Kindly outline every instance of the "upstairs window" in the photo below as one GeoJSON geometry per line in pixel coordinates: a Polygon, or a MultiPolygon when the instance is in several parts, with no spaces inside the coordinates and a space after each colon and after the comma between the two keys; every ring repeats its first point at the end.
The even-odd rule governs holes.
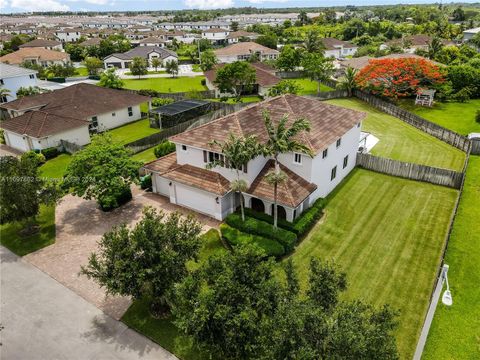
{"type": "Polygon", "coordinates": [[[294,153],[294,163],[297,164],[301,164],[302,162],[302,155],[299,153],[294,153]]]}
{"type": "Polygon", "coordinates": [[[335,179],[337,170],[337,166],[336,165],[333,169],[332,167],[331,174],[331,181],[335,179]]]}
{"type": "Polygon", "coordinates": [[[324,150],[323,149],[322,155],[322,159],[326,158],[328,155],[328,148],[324,150]]]}
{"type": "Polygon", "coordinates": [[[339,138],[336,142],[336,146],[338,149],[341,145],[341,138],[339,138]]]}
{"type": "Polygon", "coordinates": [[[30,79],[34,79],[35,77],[35,75],[34,74],[30,74],[29,77],[30,79]]]}
{"type": "Polygon", "coordinates": [[[128,107],[127,111],[128,109],[128,115],[129,117],[133,116],[133,111],[132,107],[128,107]]]}
{"type": "Polygon", "coordinates": [[[112,117],[115,117],[116,115],[116,113],[114,111],[112,114],[112,117]]]}
{"type": "Polygon", "coordinates": [[[0,85],[4,85],[4,80],[2,79],[0,79],[0,85]]]}
{"type": "Polygon", "coordinates": [[[187,146],[186,145],[182,145],[182,149],[183,151],[187,151],[187,146]]]}
{"type": "Polygon", "coordinates": [[[346,168],[348,164],[348,155],[344,157],[343,162],[343,168],[346,168]]]}

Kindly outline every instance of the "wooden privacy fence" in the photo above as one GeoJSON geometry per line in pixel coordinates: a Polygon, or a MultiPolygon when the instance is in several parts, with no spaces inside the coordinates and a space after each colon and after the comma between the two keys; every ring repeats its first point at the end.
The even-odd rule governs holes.
{"type": "Polygon", "coordinates": [[[471,154],[478,155],[480,155],[480,139],[471,139],[471,154]]]}
{"type": "Polygon", "coordinates": [[[124,89],[126,91],[136,94],[147,96],[162,98],[170,98],[176,101],[192,98],[203,98],[201,99],[215,98],[215,90],[206,90],[198,91],[194,90],[190,92],[180,92],[164,93],[149,89],[138,90],[134,90],[124,89]]]}
{"type": "Polygon", "coordinates": [[[348,97],[348,92],[345,90],[333,90],[335,91],[330,91],[322,92],[315,94],[306,96],[309,97],[314,98],[320,100],[325,100],[337,98],[343,98],[348,97]]]}
{"type": "Polygon", "coordinates": [[[397,106],[372,95],[357,90],[353,93],[356,97],[368,103],[378,109],[386,113],[396,117],[405,122],[461,150],[465,152],[469,152],[470,140],[466,137],[427,120],[419,116],[397,106]]]}
{"type": "Polygon", "coordinates": [[[83,147],[83,146],[64,140],[60,140],[60,147],[63,152],[68,152],[66,153],[72,154],[82,149],[83,147]]]}
{"type": "Polygon", "coordinates": [[[414,180],[460,189],[464,175],[464,173],[451,170],[404,162],[375,156],[368,154],[358,153],[356,162],[357,166],[370,170],[386,174],[404,178],[414,180]]]}

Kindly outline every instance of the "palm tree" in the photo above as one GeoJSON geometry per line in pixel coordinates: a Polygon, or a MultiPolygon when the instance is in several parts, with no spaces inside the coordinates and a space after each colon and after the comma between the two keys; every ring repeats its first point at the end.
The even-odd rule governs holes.
{"type": "Polygon", "coordinates": [[[429,45],[428,46],[428,56],[430,59],[434,59],[437,54],[442,50],[443,46],[443,44],[440,38],[436,37],[433,37],[429,45]]]}
{"type": "Polygon", "coordinates": [[[2,86],[0,86],[0,103],[2,102],[6,102],[6,98],[11,97],[11,91],[9,89],[5,88],[2,86]],[[2,100],[5,99],[5,101],[2,100]]]}
{"type": "Polygon", "coordinates": [[[353,68],[349,65],[345,70],[344,75],[340,80],[338,87],[345,90],[347,90],[349,98],[353,95],[353,91],[356,87],[356,79],[355,79],[358,72],[358,70],[353,68]]]}
{"type": "Polygon", "coordinates": [[[263,113],[264,122],[267,131],[268,139],[263,148],[263,152],[265,156],[272,156],[275,162],[275,166],[274,170],[267,174],[266,179],[274,188],[274,228],[277,229],[277,199],[278,185],[286,180],[286,175],[281,171],[278,156],[285,153],[294,152],[303,153],[311,157],[314,155],[312,150],[306,145],[296,140],[297,135],[305,131],[310,131],[310,124],[308,120],[303,118],[297,119],[288,127],[288,114],[284,115],[275,127],[269,113],[266,109],[263,113]]]}
{"type": "Polygon", "coordinates": [[[243,193],[248,189],[248,185],[246,181],[240,178],[240,174],[244,166],[246,166],[250,160],[261,154],[263,149],[258,143],[256,137],[252,135],[245,137],[238,137],[231,133],[230,133],[228,138],[223,144],[213,140],[209,145],[219,147],[223,158],[212,162],[207,165],[207,168],[213,168],[219,166],[224,167],[228,167],[234,170],[236,174],[236,180],[230,181],[230,187],[232,191],[240,194],[240,203],[242,220],[245,222],[243,193]]]}

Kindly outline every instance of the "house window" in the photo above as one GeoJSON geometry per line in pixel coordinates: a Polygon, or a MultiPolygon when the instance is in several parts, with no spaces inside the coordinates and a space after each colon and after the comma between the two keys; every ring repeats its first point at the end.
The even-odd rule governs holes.
{"type": "Polygon", "coordinates": [[[339,138],[336,142],[336,146],[337,148],[340,147],[341,143],[341,138],[339,138]]]}
{"type": "Polygon", "coordinates": [[[91,123],[89,125],[89,130],[92,131],[97,131],[98,125],[98,120],[97,116],[93,116],[91,120],[91,123]]]}
{"type": "Polygon", "coordinates": [[[0,98],[0,103],[6,103],[7,101],[7,96],[6,95],[1,97],[0,98]]]}
{"type": "Polygon", "coordinates": [[[34,74],[30,74],[29,77],[30,79],[34,79],[35,77],[35,75],[34,74]]]}
{"type": "Polygon", "coordinates": [[[348,155],[344,157],[343,162],[343,168],[346,168],[348,164],[348,155]]]}
{"type": "Polygon", "coordinates": [[[4,85],[4,80],[2,79],[0,79],[0,85],[4,85]]]}
{"type": "Polygon", "coordinates": [[[331,182],[334,178],[335,180],[336,175],[337,167],[336,165],[333,169],[332,167],[331,174],[331,182]]]}
{"type": "Polygon", "coordinates": [[[294,153],[294,163],[297,164],[301,164],[302,162],[302,155],[299,153],[294,153]]]}
{"type": "Polygon", "coordinates": [[[133,111],[132,107],[128,107],[127,111],[128,109],[128,116],[133,116],[133,111]]]}
{"type": "Polygon", "coordinates": [[[322,159],[326,158],[328,154],[328,148],[324,150],[323,149],[322,155],[322,159]]]}
{"type": "Polygon", "coordinates": [[[112,114],[112,117],[115,117],[116,115],[116,113],[114,111],[112,114]]]}
{"type": "Polygon", "coordinates": [[[361,125],[360,121],[357,125],[357,127],[358,129],[361,125]]]}
{"type": "Polygon", "coordinates": [[[187,151],[187,146],[186,145],[182,145],[182,149],[183,151],[187,151]]]}

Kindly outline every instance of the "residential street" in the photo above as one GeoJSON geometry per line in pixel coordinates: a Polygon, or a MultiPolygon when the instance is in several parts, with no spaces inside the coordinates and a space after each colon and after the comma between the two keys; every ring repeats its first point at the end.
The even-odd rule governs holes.
{"type": "Polygon", "coordinates": [[[5,248],[0,246],[1,264],[1,294],[0,323],[4,327],[0,334],[0,358],[5,360],[26,359],[32,360],[57,359],[81,360],[88,359],[133,359],[175,359],[177,358],[156,344],[117,321],[106,315],[100,310],[32,265],[28,264],[5,248]]]}

